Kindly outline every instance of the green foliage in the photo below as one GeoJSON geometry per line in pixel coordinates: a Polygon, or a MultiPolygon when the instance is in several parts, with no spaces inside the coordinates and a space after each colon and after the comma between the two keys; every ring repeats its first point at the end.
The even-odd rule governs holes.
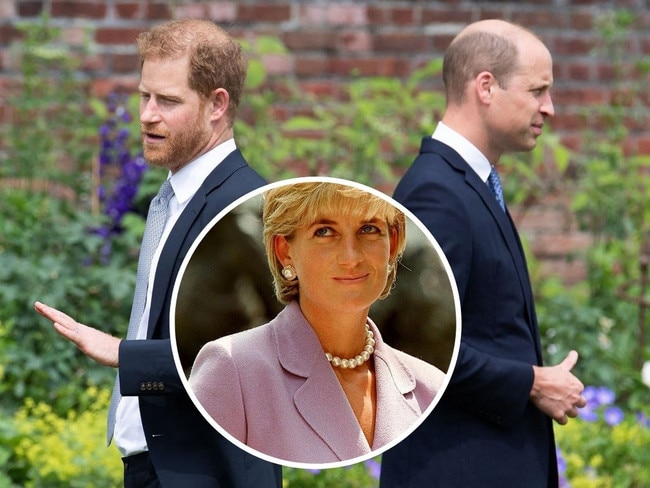
{"type": "Polygon", "coordinates": [[[565,356],[569,349],[577,348],[581,357],[575,370],[583,383],[607,386],[618,394],[626,416],[622,422],[614,425],[605,421],[602,410],[596,422],[580,418],[556,430],[557,440],[566,464],[565,476],[572,488],[625,488],[649,486],[650,432],[646,420],[642,424],[634,417],[637,411],[646,411],[650,400],[650,389],[642,382],[641,369],[650,352],[647,340],[645,309],[649,296],[642,279],[647,270],[650,207],[647,197],[650,188],[649,157],[630,154],[624,149],[628,134],[627,123],[647,117],[647,99],[643,95],[643,74],[648,72],[648,60],[632,60],[624,48],[635,16],[628,11],[613,11],[598,20],[603,42],[595,54],[612,63],[616,74],[615,93],[610,104],[590,107],[584,117],[586,129],[581,151],[571,157],[570,173],[576,175],[565,189],[572,190],[574,210],[583,229],[593,235],[594,243],[587,252],[588,275],[586,283],[569,290],[550,280],[539,285],[538,311],[549,363],[555,364],[565,356]]]}
{"type": "Polygon", "coordinates": [[[600,244],[606,247],[612,242],[632,239],[636,242],[631,247],[616,249],[633,262],[638,256],[638,245],[650,235],[649,216],[650,209],[647,204],[647,193],[650,186],[650,156],[628,154],[623,147],[629,133],[626,122],[636,119],[642,121],[647,120],[647,98],[642,96],[646,90],[644,79],[650,58],[634,61],[626,55],[627,32],[635,18],[633,14],[625,10],[617,10],[600,18],[598,24],[604,40],[595,53],[612,63],[615,74],[614,96],[609,104],[589,107],[584,116],[585,125],[592,130],[585,132],[584,146],[577,161],[577,173],[580,183],[574,199],[574,208],[583,226],[597,238],[600,244]]]}
{"type": "Polygon", "coordinates": [[[0,409],[0,468],[0,484],[0,488],[16,488],[20,485],[15,484],[15,480],[24,479],[24,475],[20,470],[12,469],[13,457],[13,453],[18,443],[18,437],[17,428],[13,419],[5,414],[0,409]]]}
{"type": "Polygon", "coordinates": [[[570,289],[560,286],[554,286],[550,282],[542,285],[539,290],[541,298],[537,303],[537,310],[541,326],[542,342],[545,348],[545,357],[547,364],[558,364],[571,349],[576,349],[581,356],[574,371],[583,383],[606,386],[615,391],[628,408],[635,409],[650,403],[650,389],[644,386],[641,380],[641,367],[634,362],[634,354],[638,346],[637,337],[634,331],[636,309],[633,304],[619,301],[616,306],[608,312],[579,288],[570,289]]]}
{"type": "Polygon", "coordinates": [[[268,77],[264,62],[265,56],[282,56],[287,54],[286,48],[277,37],[269,36],[258,36],[253,40],[241,40],[242,47],[247,54],[248,62],[248,70],[246,84],[246,89],[234,127],[235,136],[238,146],[251,165],[267,180],[281,179],[295,175],[291,170],[287,170],[286,166],[291,154],[284,142],[278,121],[274,118],[273,107],[283,98],[268,86],[268,77]]]}
{"type": "Polygon", "coordinates": [[[591,422],[579,418],[571,421],[565,426],[556,429],[556,439],[566,466],[564,474],[572,488],[642,488],[650,486],[650,472],[647,468],[650,464],[650,428],[644,425],[631,415],[626,417],[622,422],[612,426],[605,421],[601,413],[597,421],[591,422]]]}
{"type": "Polygon", "coordinates": [[[379,486],[378,478],[380,458],[375,458],[364,462],[340,468],[320,469],[314,469],[306,470],[294,468],[283,468],[283,488],[328,488],[334,486],[343,486],[347,488],[375,488],[379,486]]]}
{"type": "Polygon", "coordinates": [[[12,46],[14,56],[21,60],[22,82],[8,101],[13,110],[14,122],[1,127],[6,157],[0,173],[3,183],[0,187],[0,293],[0,355],[2,359],[0,391],[4,412],[13,412],[28,397],[48,402],[58,414],[84,406],[84,396],[78,393],[94,385],[112,383],[114,372],[93,363],[55,332],[49,322],[39,317],[33,310],[34,301],[39,300],[61,309],[91,325],[117,335],[123,335],[133,292],[135,263],[142,227],[140,218],[112,243],[100,235],[99,230],[108,220],[94,208],[93,166],[98,150],[96,137],[100,119],[106,115],[93,100],[87,99],[87,79],[79,74],[79,64],[73,52],[58,45],[60,30],[51,26],[45,16],[37,23],[25,23],[19,26],[24,38],[12,46]]]}
{"type": "Polygon", "coordinates": [[[22,84],[17,94],[10,95],[6,100],[12,108],[13,122],[0,127],[0,139],[4,141],[4,146],[0,148],[7,152],[0,170],[0,177],[38,179],[45,181],[54,179],[77,192],[90,189],[90,169],[95,151],[92,141],[98,125],[86,105],[88,78],[80,76],[78,69],[79,62],[68,50],[56,44],[61,31],[49,25],[49,19],[44,16],[39,23],[24,23],[17,26],[23,35],[23,40],[12,45],[12,55],[20,61],[22,84]]]}
{"type": "Polygon", "coordinates": [[[267,79],[267,73],[264,64],[264,57],[269,56],[283,56],[288,54],[287,49],[278,37],[261,35],[263,36],[258,36],[253,39],[244,39],[240,40],[242,47],[248,58],[248,67],[246,83],[246,88],[252,93],[261,88],[267,79]]]}
{"type": "Polygon", "coordinates": [[[561,143],[559,136],[547,131],[538,139],[538,143],[532,151],[520,153],[505,153],[500,161],[500,172],[507,176],[504,180],[504,194],[510,205],[517,205],[519,210],[526,210],[529,206],[540,202],[544,196],[566,189],[566,177],[570,167],[570,162],[573,155],[569,149],[561,143]]]}
{"type": "MultiPolygon", "coordinates": [[[[647,275],[646,263],[650,256],[650,207],[647,196],[650,189],[650,156],[631,154],[624,149],[629,133],[627,126],[632,121],[647,121],[648,102],[644,77],[649,72],[650,58],[634,59],[626,51],[629,31],[633,26],[636,16],[627,10],[614,10],[599,18],[597,26],[602,35],[602,43],[593,54],[612,64],[615,75],[611,104],[588,107],[584,117],[586,128],[582,149],[575,159],[576,186],[572,205],[582,227],[594,237],[594,244],[587,252],[589,307],[600,309],[601,322],[609,324],[610,332],[603,338],[603,330],[598,331],[596,336],[608,349],[606,356],[598,354],[592,359],[596,362],[606,360],[597,367],[606,369],[600,376],[607,376],[607,385],[634,403],[650,400],[647,388],[640,386],[640,372],[643,361],[650,353],[644,307],[650,304],[650,296],[643,281],[647,275]]],[[[579,337],[583,343],[592,344],[597,340],[586,332],[579,337]]]]}
{"type": "Polygon", "coordinates": [[[64,310],[110,333],[123,335],[133,290],[136,238],[126,233],[113,246],[113,253],[109,263],[103,263],[104,240],[90,231],[102,223],[103,219],[65,200],[52,198],[46,194],[17,189],[2,189],[0,199],[3,203],[0,212],[0,299],[0,319],[3,325],[0,341],[4,358],[0,388],[4,409],[15,408],[28,396],[53,404],[59,413],[77,405],[79,392],[91,385],[111,381],[112,372],[93,363],[55,332],[48,321],[39,317],[33,310],[34,301],[39,300],[64,310]]]}
{"type": "MultiPolygon", "coordinates": [[[[444,107],[444,98],[441,93],[423,89],[423,84],[441,70],[441,60],[437,59],[413,73],[406,80],[384,77],[360,77],[340,86],[336,97],[319,97],[303,93],[291,81],[286,82],[280,95],[260,81],[259,89],[248,94],[242,112],[250,116],[238,119],[235,126],[236,140],[249,161],[266,179],[275,180],[298,175],[326,175],[345,178],[380,187],[391,188],[400,174],[412,161],[422,136],[432,131],[436,118],[444,107]],[[283,106],[289,112],[299,102],[301,106],[310,106],[309,111],[296,113],[281,120],[274,119],[274,107],[283,106]]],[[[278,50],[277,44],[271,43],[272,49],[278,50]]]]}
{"type": "Polygon", "coordinates": [[[110,391],[91,388],[86,392],[87,400],[87,407],[79,410],[70,410],[64,415],[59,415],[46,403],[27,399],[24,406],[16,413],[15,420],[17,434],[15,457],[9,462],[14,471],[23,473],[22,486],[33,488],[51,488],[62,487],[91,488],[99,486],[108,488],[121,486],[123,468],[119,453],[114,446],[108,449],[100,442],[105,438],[106,412],[110,398],[110,391]]]}

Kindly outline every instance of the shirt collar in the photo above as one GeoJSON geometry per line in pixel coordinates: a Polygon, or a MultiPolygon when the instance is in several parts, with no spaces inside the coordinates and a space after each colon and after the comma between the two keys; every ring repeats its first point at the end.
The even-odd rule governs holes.
{"type": "Polygon", "coordinates": [[[479,149],[463,136],[443,123],[439,122],[432,136],[432,138],[444,143],[456,151],[470,166],[485,183],[491,171],[491,165],[486,157],[481,153],[479,149]]]}
{"type": "Polygon", "coordinates": [[[174,195],[179,205],[185,204],[196,192],[208,176],[230,153],[236,149],[236,145],[234,137],[225,141],[188,164],[174,174],[170,176],[170,182],[174,190],[174,195]]]}

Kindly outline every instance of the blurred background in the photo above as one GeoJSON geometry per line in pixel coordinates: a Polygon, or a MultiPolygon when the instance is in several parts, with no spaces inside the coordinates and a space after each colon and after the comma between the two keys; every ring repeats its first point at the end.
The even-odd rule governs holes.
{"type": "MultiPolygon", "coordinates": [[[[237,142],[248,161],[270,181],[301,175],[328,175],[357,180],[390,194],[400,175],[416,155],[421,138],[431,135],[444,105],[440,73],[442,53],[453,36],[470,21],[496,17],[521,23],[537,32],[553,53],[555,117],[533,153],[504,158],[502,174],[506,197],[526,247],[548,365],[575,348],[581,356],[576,372],[588,387],[589,404],[578,419],[556,430],[563,487],[650,487],[650,351],[647,320],[650,247],[649,198],[650,134],[649,130],[650,12],[647,1],[534,0],[529,2],[449,1],[281,1],[170,2],[121,0],[0,0],[0,399],[0,487],[120,486],[122,467],[116,450],[104,446],[105,414],[115,372],[96,366],[59,337],[31,308],[37,299],[64,309],[87,324],[124,336],[135,282],[135,269],[146,207],[166,174],[148,169],[140,153],[136,90],[139,68],[134,45],[137,33],[162,20],[184,17],[207,17],[229,29],[242,43],[249,57],[248,88],[235,130],[237,142]]],[[[285,468],[285,486],[377,486],[380,458],[350,467],[316,472],[285,468]]],[[[401,275],[394,297],[414,305],[430,286],[401,275]]],[[[421,321],[421,311],[415,305],[399,331],[421,321]]],[[[224,266],[237,264],[240,254],[224,252],[224,266]]],[[[414,256],[413,270],[431,258],[414,256]]],[[[376,316],[392,317],[389,308],[376,311],[376,316]]]]}

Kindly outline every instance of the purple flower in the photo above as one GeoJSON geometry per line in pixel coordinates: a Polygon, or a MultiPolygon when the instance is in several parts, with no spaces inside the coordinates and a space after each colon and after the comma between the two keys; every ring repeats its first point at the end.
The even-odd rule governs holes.
{"type": "Polygon", "coordinates": [[[592,401],[596,398],[597,394],[597,387],[593,386],[586,386],[583,391],[583,395],[587,401],[588,402],[592,401]]]}
{"type": "Polygon", "coordinates": [[[585,409],[590,409],[595,410],[601,406],[614,404],[615,394],[611,389],[604,387],[586,386],[583,392],[583,395],[587,402],[585,409]]]}
{"type": "Polygon", "coordinates": [[[597,399],[600,405],[611,405],[614,403],[616,396],[614,392],[610,389],[606,387],[601,387],[597,389],[597,399]]]}
{"type": "Polygon", "coordinates": [[[370,459],[364,462],[367,470],[371,477],[375,479],[380,479],[381,465],[377,460],[373,459],[370,459]]]}
{"type": "Polygon", "coordinates": [[[622,409],[616,406],[609,406],[604,412],[604,419],[607,424],[611,426],[615,426],[619,424],[623,421],[624,415],[622,409]]]}
{"type": "Polygon", "coordinates": [[[561,450],[556,445],[556,454],[558,466],[558,472],[563,474],[566,470],[566,466],[567,468],[566,462],[563,457],[562,454],[561,450]]]}
{"type": "Polygon", "coordinates": [[[579,417],[584,420],[588,422],[596,422],[598,419],[598,414],[596,410],[590,406],[589,401],[588,401],[586,406],[578,411],[579,417]]]}
{"type": "MultiPolygon", "coordinates": [[[[126,98],[112,93],[107,99],[108,118],[99,128],[100,145],[99,160],[99,171],[100,183],[97,190],[103,213],[109,217],[109,222],[104,228],[92,230],[108,242],[116,235],[122,231],[121,223],[125,214],[133,210],[133,205],[141,180],[147,168],[141,152],[132,150],[129,144],[131,135],[128,124],[132,119],[126,107],[126,98]]],[[[102,260],[107,260],[110,256],[111,245],[103,247],[102,260]]]]}
{"type": "Polygon", "coordinates": [[[107,105],[108,111],[113,114],[116,110],[118,102],[118,96],[116,93],[112,93],[108,95],[106,103],[107,105]]]}
{"type": "Polygon", "coordinates": [[[570,488],[570,485],[565,475],[566,470],[567,466],[566,462],[563,457],[560,449],[556,446],[556,453],[558,470],[559,478],[559,488],[570,488]]]}
{"type": "Polygon", "coordinates": [[[587,403],[585,407],[579,410],[579,417],[588,422],[596,422],[599,417],[599,413],[602,407],[610,407],[605,410],[604,415],[605,421],[610,425],[617,425],[622,420],[623,414],[620,408],[613,406],[616,396],[612,390],[606,387],[586,386],[583,393],[587,403]]]}
{"type": "Polygon", "coordinates": [[[644,427],[649,428],[650,426],[650,418],[642,412],[638,412],[636,417],[639,424],[644,427]]]}
{"type": "Polygon", "coordinates": [[[121,106],[116,110],[117,117],[118,116],[120,121],[124,123],[128,123],[132,121],[133,120],[130,113],[127,111],[125,107],[121,106]]]}

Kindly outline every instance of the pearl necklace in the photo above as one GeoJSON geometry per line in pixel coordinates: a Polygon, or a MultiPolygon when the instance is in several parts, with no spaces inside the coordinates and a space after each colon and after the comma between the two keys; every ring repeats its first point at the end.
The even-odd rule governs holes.
{"type": "Polygon", "coordinates": [[[342,359],[337,356],[334,356],[330,353],[325,353],[327,359],[333,366],[342,368],[343,369],[353,369],[367,361],[374,351],[375,342],[373,333],[369,328],[368,324],[366,324],[365,329],[366,342],[363,351],[358,355],[353,358],[347,359],[342,359]]]}

